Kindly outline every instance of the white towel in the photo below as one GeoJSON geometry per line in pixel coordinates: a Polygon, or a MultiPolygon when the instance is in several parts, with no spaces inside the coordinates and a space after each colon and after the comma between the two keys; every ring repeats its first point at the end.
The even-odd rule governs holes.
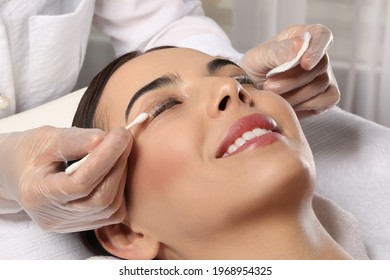
{"type": "Polygon", "coordinates": [[[5,260],[48,260],[52,259],[63,260],[71,259],[76,260],[85,259],[94,255],[86,249],[83,244],[78,233],[67,234],[51,233],[45,232],[39,229],[37,225],[31,220],[25,212],[21,212],[16,214],[0,215],[0,259],[5,260]]]}
{"type": "Polygon", "coordinates": [[[367,260],[368,256],[362,240],[360,231],[357,219],[350,213],[344,210],[339,206],[333,202],[317,194],[313,198],[313,208],[317,216],[321,223],[327,231],[339,245],[345,249],[354,259],[367,260]]]}
{"type": "Polygon", "coordinates": [[[363,241],[370,259],[390,259],[390,129],[346,112],[336,107],[328,112],[312,118],[305,119],[302,123],[305,134],[313,151],[317,172],[317,180],[316,191],[320,194],[336,203],[345,210],[351,213],[358,221],[363,241]]]}

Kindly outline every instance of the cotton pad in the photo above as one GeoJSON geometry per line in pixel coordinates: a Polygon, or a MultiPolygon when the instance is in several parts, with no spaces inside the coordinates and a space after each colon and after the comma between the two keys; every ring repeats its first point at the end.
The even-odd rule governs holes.
{"type": "Polygon", "coordinates": [[[266,78],[268,78],[276,74],[278,74],[286,71],[294,67],[299,64],[301,58],[308,48],[310,40],[311,40],[311,34],[305,31],[303,39],[303,43],[296,57],[290,61],[289,61],[278,66],[270,71],[266,74],[266,78]]]}

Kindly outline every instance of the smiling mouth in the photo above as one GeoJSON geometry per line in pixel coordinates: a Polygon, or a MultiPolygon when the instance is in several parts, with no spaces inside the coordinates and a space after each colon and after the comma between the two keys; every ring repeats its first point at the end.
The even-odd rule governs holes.
{"type": "Polygon", "coordinates": [[[236,139],[233,144],[230,145],[227,150],[221,157],[225,157],[235,152],[241,147],[249,141],[257,137],[260,137],[268,133],[272,133],[273,131],[265,129],[259,128],[252,129],[254,130],[244,132],[241,136],[236,139]]]}
{"type": "Polygon", "coordinates": [[[232,125],[223,139],[217,151],[216,158],[224,158],[253,146],[264,146],[280,139],[281,133],[275,121],[269,116],[259,113],[255,113],[242,118],[232,125]]]}

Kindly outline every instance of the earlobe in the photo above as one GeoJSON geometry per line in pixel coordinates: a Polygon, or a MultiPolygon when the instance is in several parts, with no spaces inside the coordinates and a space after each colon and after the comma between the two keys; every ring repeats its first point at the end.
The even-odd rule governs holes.
{"type": "Polygon", "coordinates": [[[96,237],[105,250],[113,255],[123,259],[143,260],[156,258],[158,254],[160,245],[158,241],[151,237],[140,232],[135,232],[127,225],[123,223],[105,226],[95,230],[96,237]]]}

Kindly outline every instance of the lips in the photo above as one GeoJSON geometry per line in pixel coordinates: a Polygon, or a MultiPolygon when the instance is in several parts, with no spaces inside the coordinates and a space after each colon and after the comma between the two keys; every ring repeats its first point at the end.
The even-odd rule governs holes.
{"type": "Polygon", "coordinates": [[[266,145],[271,143],[278,139],[280,132],[275,121],[269,116],[259,113],[255,113],[242,118],[232,125],[225,135],[217,150],[216,158],[222,158],[241,151],[253,145],[266,145]]]}

